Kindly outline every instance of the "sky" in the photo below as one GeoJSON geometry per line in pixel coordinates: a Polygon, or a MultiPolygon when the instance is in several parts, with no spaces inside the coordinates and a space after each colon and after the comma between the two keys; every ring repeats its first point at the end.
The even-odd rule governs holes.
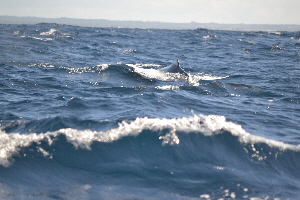
{"type": "Polygon", "coordinates": [[[87,19],[131,20],[138,21],[183,22],[216,23],[237,24],[241,23],[248,24],[300,24],[300,0],[0,0],[0,15],[17,16],[28,16],[52,18],[57,18],[61,17],[87,19]]]}

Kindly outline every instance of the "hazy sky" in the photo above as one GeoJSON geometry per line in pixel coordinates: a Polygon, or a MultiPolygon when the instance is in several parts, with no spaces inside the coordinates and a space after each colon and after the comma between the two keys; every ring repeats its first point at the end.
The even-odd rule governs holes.
{"type": "Polygon", "coordinates": [[[177,22],[189,22],[193,21],[203,23],[208,23],[212,22],[219,23],[235,23],[268,24],[300,24],[300,0],[147,0],[58,0],[0,0],[0,15],[21,16],[25,16],[48,17],[52,18],[63,17],[91,19],[127,20],[150,21],[177,22]]]}

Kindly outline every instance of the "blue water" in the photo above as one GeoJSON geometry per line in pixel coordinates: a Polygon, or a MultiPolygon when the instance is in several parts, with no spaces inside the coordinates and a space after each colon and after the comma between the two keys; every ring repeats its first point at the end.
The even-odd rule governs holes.
{"type": "Polygon", "coordinates": [[[300,192],[300,32],[245,32],[201,29],[193,30],[157,30],[114,28],[90,28],[45,23],[34,25],[0,25],[0,199],[7,199],[223,199],[300,199],[300,192]],[[189,75],[188,80],[179,75],[158,71],[177,60],[189,75]]]}

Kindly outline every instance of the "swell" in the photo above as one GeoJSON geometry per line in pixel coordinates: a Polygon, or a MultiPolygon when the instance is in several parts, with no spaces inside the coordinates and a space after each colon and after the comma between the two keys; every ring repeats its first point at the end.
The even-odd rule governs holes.
{"type": "MultiPolygon", "coordinates": [[[[233,136],[240,146],[247,145],[252,146],[252,150],[246,150],[251,153],[254,148],[253,145],[261,145],[261,149],[265,148],[269,149],[265,153],[271,152],[271,149],[277,149],[278,152],[290,151],[295,152],[299,152],[299,146],[297,146],[249,134],[239,125],[226,121],[225,117],[213,115],[206,116],[202,115],[197,115],[190,117],[165,119],[155,118],[138,118],[129,122],[125,121],[119,122],[118,126],[104,131],[102,127],[112,126],[108,121],[98,122],[90,120],[80,120],[76,118],[65,118],[57,117],[48,119],[32,121],[28,123],[19,123],[7,125],[1,128],[1,136],[9,142],[9,138],[14,138],[11,143],[2,142],[4,146],[10,146],[16,148],[29,146],[21,144],[27,143],[29,144],[47,139],[50,146],[54,139],[62,135],[67,138],[68,142],[72,144],[77,148],[83,148],[90,149],[94,143],[112,143],[120,140],[125,137],[134,138],[137,136],[153,135],[156,139],[161,141],[161,146],[180,146],[182,142],[184,143],[188,140],[185,135],[196,135],[206,140],[213,140],[219,137],[225,137],[224,145],[230,147],[229,142],[233,136]],[[90,124],[96,128],[80,130],[80,127],[86,127],[87,124],[90,124]],[[43,126],[51,129],[44,133],[43,126]],[[38,133],[31,133],[34,126],[38,133]],[[72,125],[75,128],[65,128],[72,125]],[[23,134],[17,132],[23,132],[23,134]],[[180,139],[182,137],[186,139],[180,139]]],[[[255,151],[259,156],[259,150],[255,151]]],[[[260,156],[262,161],[264,157],[260,156]]],[[[1,150],[5,152],[5,148],[1,150]]]]}
{"type": "MultiPolygon", "coordinates": [[[[254,195],[259,196],[267,193],[269,186],[274,189],[269,195],[273,198],[292,194],[285,194],[284,188],[290,188],[296,194],[300,187],[297,181],[300,177],[298,170],[300,163],[299,146],[292,145],[249,134],[238,125],[227,121],[221,116],[210,116],[196,115],[191,117],[167,119],[151,118],[137,118],[131,122],[122,121],[118,125],[107,122],[81,121],[54,118],[53,121],[60,121],[62,125],[54,124],[58,130],[42,133],[30,133],[24,134],[16,133],[8,128],[1,131],[1,165],[7,167],[1,170],[1,179],[14,184],[21,185],[26,184],[31,181],[43,185],[53,181],[63,182],[71,180],[82,184],[88,180],[92,184],[124,184],[125,180],[131,187],[159,188],[172,193],[177,193],[195,197],[205,193],[217,197],[224,195],[224,190],[229,189],[235,196],[254,195]],[[99,130],[85,129],[65,128],[71,121],[73,125],[79,123],[83,126],[88,123],[93,124],[94,128],[99,130]],[[67,176],[61,180],[57,174],[61,170],[66,171],[67,175],[71,171],[78,174],[77,178],[67,176]],[[26,175],[17,176],[12,172],[17,168],[26,175]],[[45,177],[45,171],[49,172],[53,177],[45,177]],[[36,171],[30,169],[38,164],[36,171]],[[35,180],[35,176],[40,176],[40,180],[35,180]],[[229,187],[221,190],[222,186],[229,187]]],[[[46,120],[40,126],[49,126],[50,122],[46,120]]],[[[27,124],[28,128],[38,121],[27,124]]]]}

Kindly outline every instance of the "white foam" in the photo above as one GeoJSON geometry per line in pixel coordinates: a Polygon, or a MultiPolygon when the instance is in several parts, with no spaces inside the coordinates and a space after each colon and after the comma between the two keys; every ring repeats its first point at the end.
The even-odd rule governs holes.
{"type": "MultiPolygon", "coordinates": [[[[131,64],[126,64],[129,66],[134,70],[134,72],[139,74],[145,78],[148,79],[154,79],[162,81],[186,81],[189,85],[194,86],[199,86],[201,80],[217,80],[227,78],[228,76],[223,77],[215,76],[208,74],[200,73],[196,73],[194,74],[190,73],[188,78],[185,76],[181,74],[177,73],[171,73],[157,70],[157,67],[159,67],[159,65],[150,64],[146,64],[140,65],[139,64],[135,65],[131,64]],[[156,67],[148,69],[143,67],[150,67],[156,67]]],[[[166,87],[161,87],[157,89],[169,89],[166,87]]],[[[173,89],[177,89],[179,88],[175,88],[173,89]]]]}
{"type": "Polygon", "coordinates": [[[152,64],[135,64],[137,65],[128,64],[129,66],[142,67],[149,67],[154,68],[152,67],[157,68],[161,66],[162,65],[152,64]]]}
{"type": "Polygon", "coordinates": [[[46,139],[51,146],[52,142],[48,134],[34,134],[36,133],[26,135],[17,133],[9,134],[6,133],[2,131],[0,131],[0,165],[8,167],[11,163],[12,156],[18,152],[19,152],[20,148],[29,146],[32,142],[38,142],[46,139]]]}
{"type": "Polygon", "coordinates": [[[110,67],[109,66],[108,64],[100,64],[102,65],[97,65],[94,67],[84,67],[78,68],[66,67],[60,66],[59,68],[63,69],[68,70],[70,74],[74,74],[91,73],[100,73],[100,72],[105,70],[110,67]]]}
{"type": "Polygon", "coordinates": [[[148,69],[136,67],[133,67],[134,72],[137,73],[146,79],[154,80],[165,81],[167,82],[172,81],[184,81],[186,80],[186,76],[181,75],[183,74],[176,73],[172,73],[161,71],[154,69],[148,69]]]}
{"type": "Polygon", "coordinates": [[[56,34],[65,35],[70,35],[68,33],[64,33],[55,29],[50,29],[49,31],[45,32],[41,32],[40,35],[52,35],[56,34]]]}
{"type": "Polygon", "coordinates": [[[29,36],[20,36],[22,37],[26,37],[35,39],[45,41],[50,41],[55,39],[52,38],[44,38],[29,36]]]}
{"type": "Polygon", "coordinates": [[[159,86],[155,87],[156,89],[165,90],[179,90],[180,87],[178,86],[170,85],[166,85],[164,86],[159,86]]]}
{"type": "Polygon", "coordinates": [[[202,80],[217,80],[227,78],[228,76],[221,77],[217,76],[214,76],[210,74],[198,73],[194,74],[189,74],[189,78],[188,81],[189,85],[194,86],[198,86],[202,80]]]}
{"type": "MultiPolygon", "coordinates": [[[[79,148],[91,149],[91,144],[96,141],[101,142],[112,142],[126,136],[136,136],[145,130],[150,130],[158,132],[158,138],[162,140],[162,145],[176,145],[180,143],[180,139],[176,133],[178,131],[188,133],[192,132],[202,134],[206,136],[210,136],[222,133],[226,131],[239,138],[239,142],[252,144],[259,143],[264,143],[272,147],[278,148],[280,150],[287,150],[300,151],[300,145],[297,146],[269,139],[259,136],[252,135],[248,133],[239,125],[232,122],[228,122],[224,116],[212,115],[195,115],[191,117],[175,118],[168,119],[152,118],[137,118],[129,123],[125,121],[119,123],[118,127],[110,129],[106,131],[80,130],[69,128],[61,129],[57,131],[37,134],[33,133],[27,134],[12,133],[8,134],[0,130],[0,164],[3,166],[9,166],[11,163],[13,155],[18,153],[21,148],[28,146],[34,142],[39,143],[42,141],[46,141],[50,145],[57,136],[61,134],[65,135],[68,141],[74,145],[74,147],[79,148]],[[161,135],[164,129],[169,129],[171,132],[161,135]]],[[[38,149],[43,155],[51,158],[51,155],[43,149],[38,149]]]]}
{"type": "Polygon", "coordinates": [[[96,66],[99,71],[103,71],[109,68],[109,65],[107,64],[101,64],[96,66]]]}

